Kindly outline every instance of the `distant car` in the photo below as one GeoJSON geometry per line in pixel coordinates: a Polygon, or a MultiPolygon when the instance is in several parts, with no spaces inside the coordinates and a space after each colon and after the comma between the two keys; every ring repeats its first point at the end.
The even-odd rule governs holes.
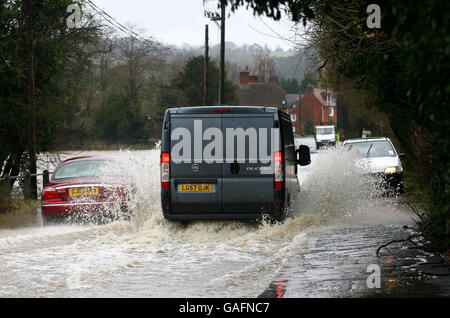
{"type": "Polygon", "coordinates": [[[45,224],[66,218],[70,216],[75,217],[81,215],[89,218],[90,216],[99,217],[107,216],[115,218],[124,216],[127,217],[129,213],[128,209],[128,205],[130,194],[130,183],[124,180],[119,174],[119,158],[103,156],[87,156],[67,159],[58,165],[53,173],[49,183],[44,188],[41,203],[42,216],[45,224]]]}
{"type": "Polygon", "coordinates": [[[315,131],[316,148],[319,149],[324,146],[335,146],[336,144],[335,126],[316,126],[315,131]]]}
{"type": "Polygon", "coordinates": [[[343,148],[351,151],[355,151],[360,158],[358,162],[359,166],[364,168],[367,172],[374,176],[381,177],[383,181],[383,184],[387,190],[392,190],[398,193],[404,193],[403,182],[403,169],[401,160],[405,155],[402,153],[398,154],[390,139],[385,137],[375,138],[366,138],[350,139],[343,142],[343,148]]]}

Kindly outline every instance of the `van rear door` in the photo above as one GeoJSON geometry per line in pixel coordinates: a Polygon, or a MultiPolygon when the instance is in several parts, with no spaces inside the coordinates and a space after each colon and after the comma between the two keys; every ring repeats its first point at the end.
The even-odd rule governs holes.
{"type": "Polygon", "coordinates": [[[209,128],[213,128],[221,130],[221,115],[213,113],[211,114],[176,114],[171,114],[171,139],[171,161],[170,171],[171,177],[171,202],[173,213],[182,213],[197,214],[208,213],[217,214],[222,212],[222,199],[221,162],[216,162],[208,163],[202,158],[203,148],[212,141],[208,140],[203,141],[203,132],[209,128]],[[189,133],[190,152],[189,157],[179,151],[182,139],[186,133],[189,133]],[[177,156],[185,158],[187,162],[176,162],[177,156]]]}
{"type": "Polygon", "coordinates": [[[273,141],[271,137],[271,129],[274,128],[274,113],[245,114],[227,113],[222,114],[222,127],[226,148],[224,155],[225,162],[222,166],[222,192],[223,200],[222,209],[223,213],[230,214],[262,213],[272,211],[274,199],[273,162],[273,141]],[[239,136],[245,135],[245,153],[238,153],[238,140],[239,136]],[[260,129],[267,131],[264,137],[260,135],[260,129]],[[259,157],[264,151],[266,156],[259,157]],[[233,144],[232,154],[229,148],[233,144]],[[256,148],[256,158],[253,156],[256,148]],[[254,134],[256,131],[256,139],[254,134]]]}

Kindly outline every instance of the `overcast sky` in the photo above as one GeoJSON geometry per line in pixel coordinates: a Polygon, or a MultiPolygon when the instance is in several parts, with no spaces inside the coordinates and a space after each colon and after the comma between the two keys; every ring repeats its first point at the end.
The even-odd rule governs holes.
{"type": "MultiPolygon", "coordinates": [[[[133,25],[138,30],[145,30],[144,33],[166,44],[182,45],[186,43],[192,45],[204,45],[204,25],[209,24],[209,31],[210,45],[220,44],[220,32],[216,24],[203,16],[203,0],[92,0],[96,5],[115,18],[121,23],[133,25]]],[[[226,22],[226,41],[230,41],[239,45],[256,43],[262,46],[266,45],[272,49],[280,47],[286,50],[294,46],[287,41],[277,38],[277,34],[287,37],[293,36],[289,31],[291,24],[286,17],[280,23],[266,17],[254,17],[252,12],[242,7],[228,18],[226,22]]],[[[215,7],[216,3],[212,0],[207,6],[215,7]]]]}

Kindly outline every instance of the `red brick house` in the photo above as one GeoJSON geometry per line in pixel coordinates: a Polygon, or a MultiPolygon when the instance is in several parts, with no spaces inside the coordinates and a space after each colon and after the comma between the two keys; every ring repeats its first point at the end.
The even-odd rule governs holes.
{"type": "Polygon", "coordinates": [[[294,134],[299,134],[301,133],[300,126],[300,109],[299,104],[300,106],[300,101],[296,101],[292,106],[287,109],[287,111],[290,115],[293,129],[294,134]]]}
{"type": "Polygon", "coordinates": [[[240,83],[237,88],[236,93],[239,99],[239,104],[243,106],[255,106],[278,107],[278,108],[282,107],[286,92],[278,83],[276,78],[271,78],[265,81],[260,78],[257,71],[253,70],[249,70],[247,66],[245,70],[240,72],[240,83]]]}
{"type": "Polygon", "coordinates": [[[287,111],[291,114],[291,120],[295,129],[295,133],[300,134],[305,134],[305,124],[309,119],[313,121],[314,126],[324,124],[337,125],[338,119],[337,102],[336,104],[337,96],[336,92],[328,91],[324,89],[314,88],[310,88],[302,97],[299,103],[298,103],[287,111]]]}

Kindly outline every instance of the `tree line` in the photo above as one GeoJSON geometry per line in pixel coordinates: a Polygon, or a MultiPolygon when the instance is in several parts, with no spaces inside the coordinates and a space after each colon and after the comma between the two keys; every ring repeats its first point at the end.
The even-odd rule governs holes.
{"type": "MultiPolygon", "coordinates": [[[[80,28],[68,28],[66,10],[72,0],[43,0],[33,2],[32,20],[33,32],[36,118],[36,153],[44,153],[49,151],[86,148],[91,142],[96,146],[104,144],[130,145],[140,143],[148,145],[150,138],[160,136],[161,120],[166,107],[185,105],[202,105],[201,93],[203,82],[203,57],[192,56],[188,61],[174,61],[173,56],[177,54],[176,49],[169,48],[150,38],[144,40],[132,34],[121,34],[94,12],[84,9],[80,28]]],[[[0,178],[22,174],[28,170],[28,160],[30,115],[27,96],[29,64],[28,60],[25,13],[25,0],[0,0],[0,178]]],[[[235,85],[227,80],[225,88],[229,104],[238,103],[234,93],[235,85]]],[[[218,84],[218,67],[210,60],[209,82],[218,84]]],[[[217,85],[210,85],[210,104],[217,103],[217,85]]],[[[10,180],[9,189],[16,180],[10,180]]]]}

